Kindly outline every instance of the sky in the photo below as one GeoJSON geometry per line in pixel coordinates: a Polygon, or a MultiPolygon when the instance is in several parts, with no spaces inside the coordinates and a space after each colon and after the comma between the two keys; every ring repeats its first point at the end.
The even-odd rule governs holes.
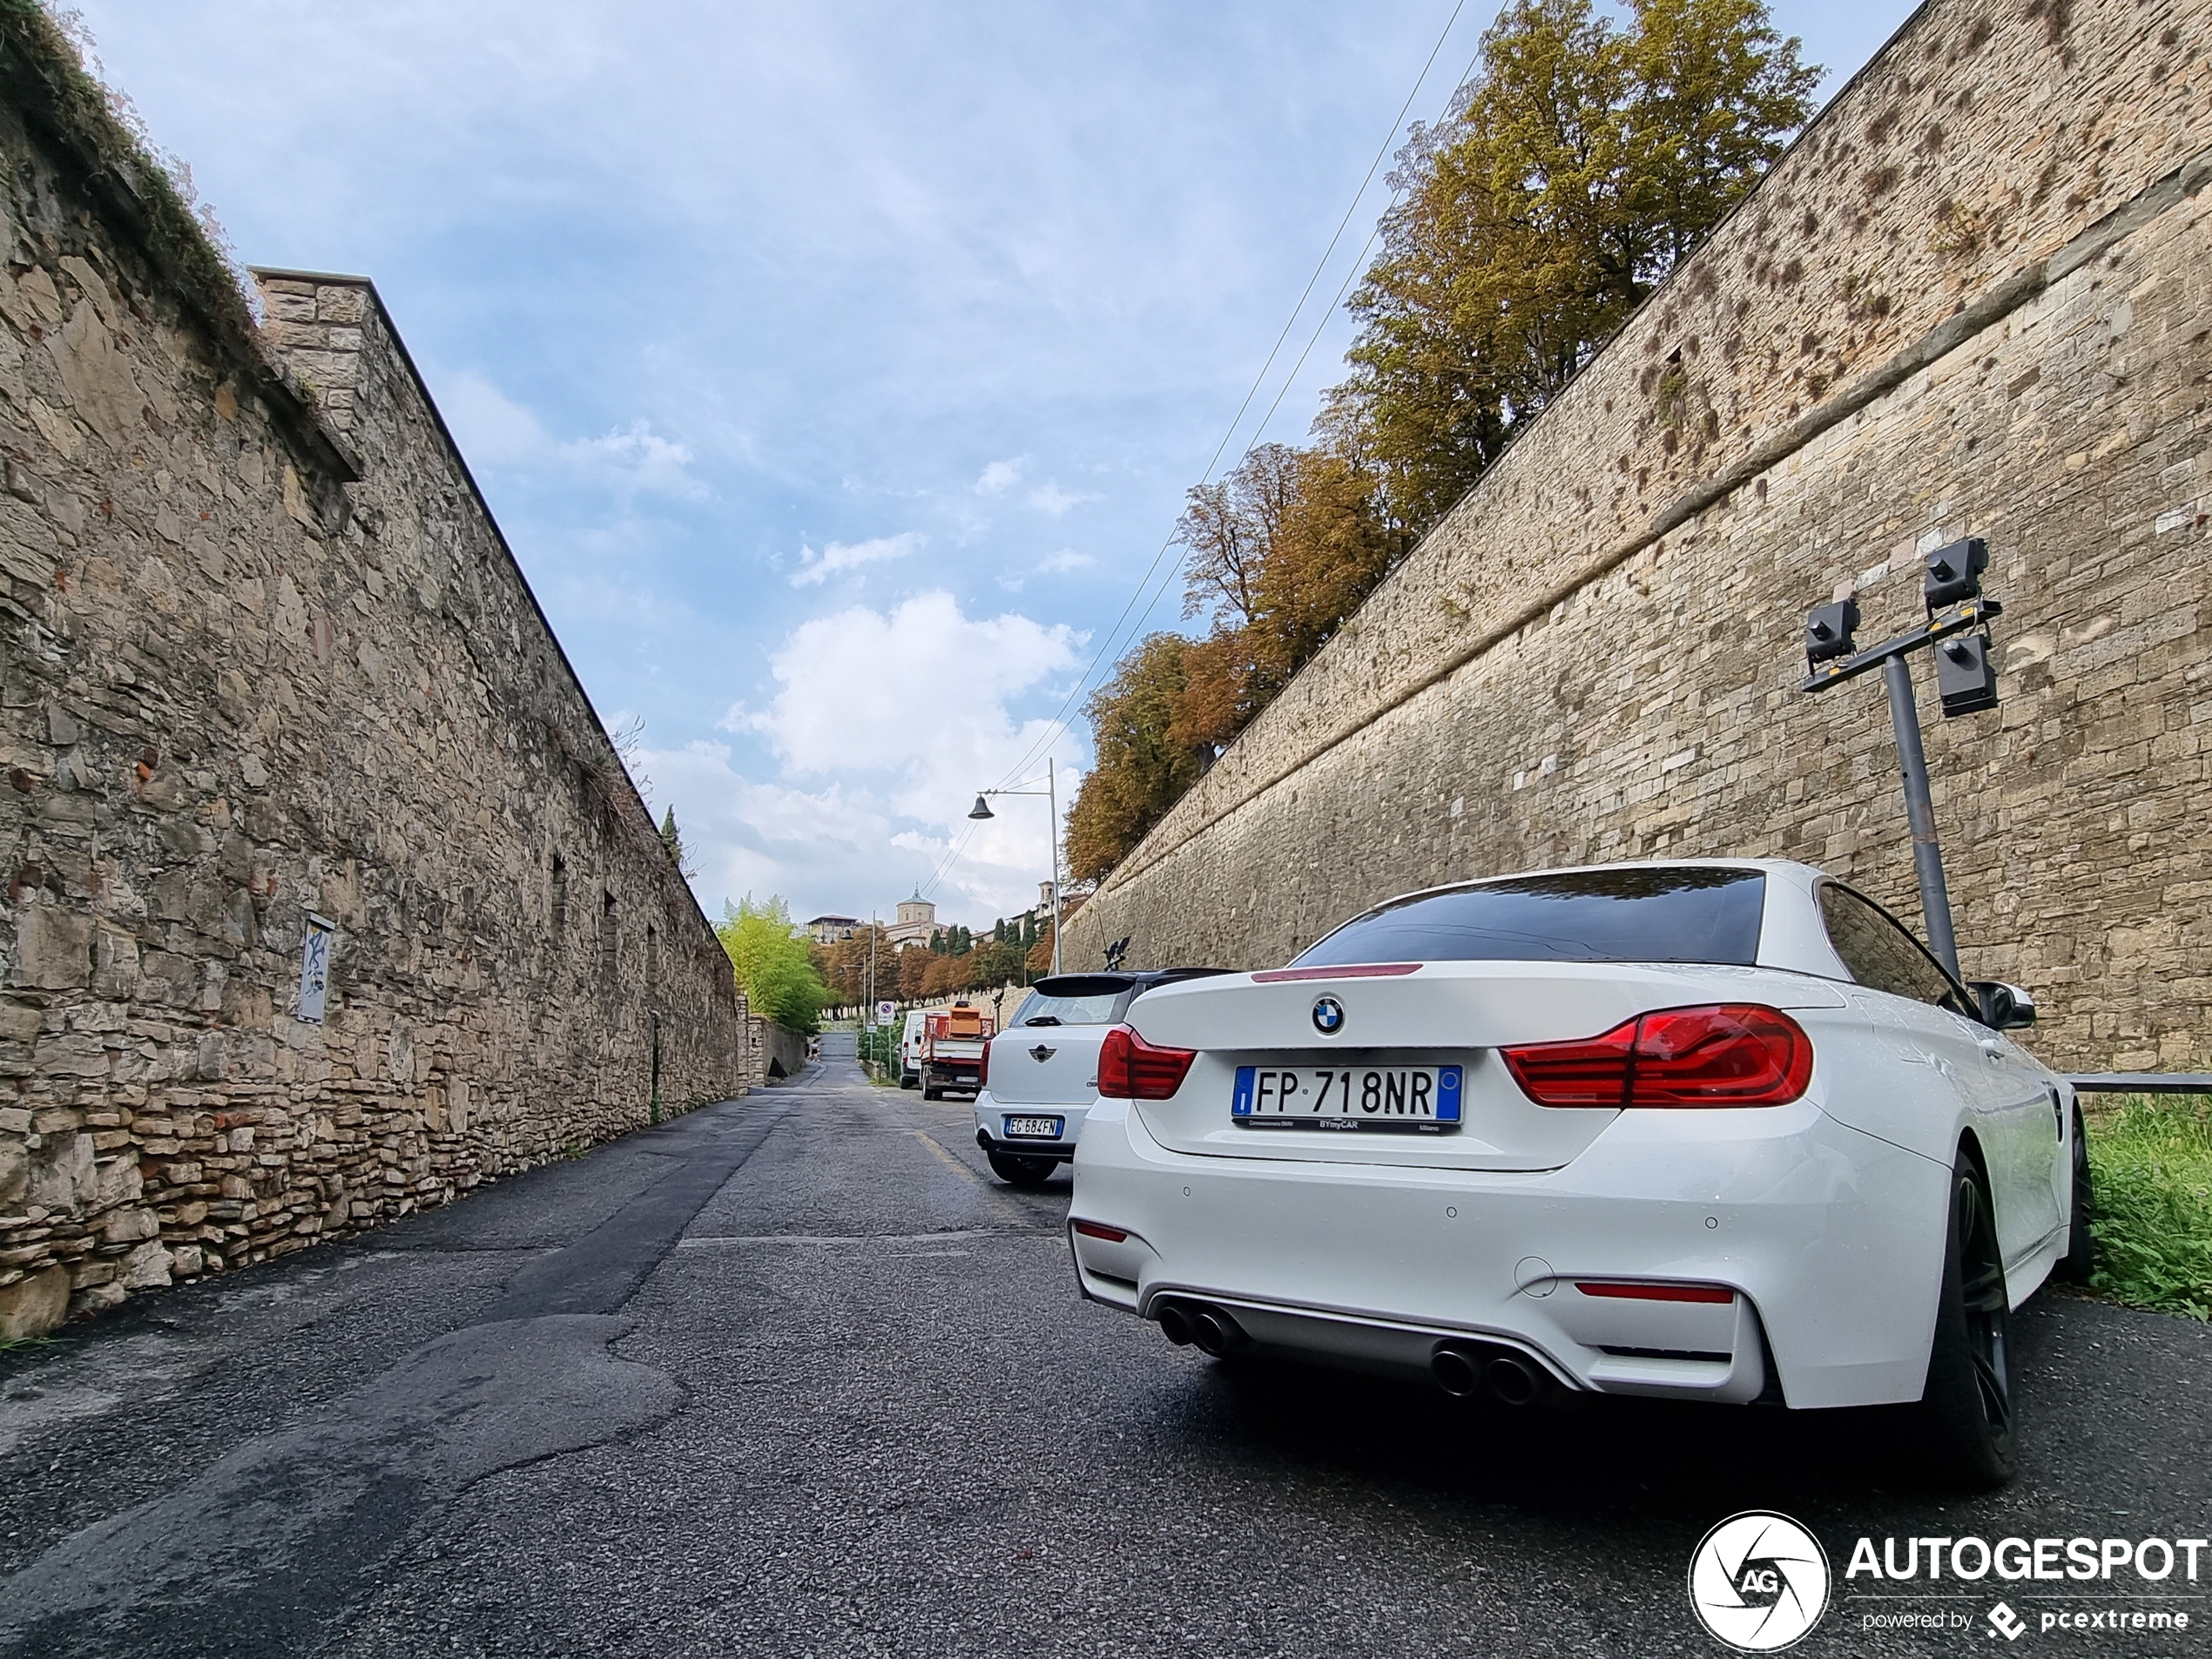
{"type": "MultiPolygon", "coordinates": [[[[1065,806],[1089,757],[1081,699],[1136,631],[1183,625],[1168,541],[1185,490],[1263,438],[1300,442],[1352,335],[1339,300],[1389,194],[1386,179],[1406,121],[1436,118],[1471,62],[1496,0],[1240,0],[913,5],[852,0],[384,0],[342,7],[276,0],[77,0],[105,73],[191,175],[243,262],[373,277],[603,720],[638,732],[633,765],[656,813],[674,806],[708,914],[742,895],[784,897],[794,915],[882,914],[918,890],[971,927],[1031,905],[1051,865],[1046,801],[1008,798],[988,824],[966,819],[978,789],[1041,783],[1049,756],[1065,806]]],[[[1775,17],[1838,86],[1909,13],[1902,1],[1781,0],[1775,17]]]]}

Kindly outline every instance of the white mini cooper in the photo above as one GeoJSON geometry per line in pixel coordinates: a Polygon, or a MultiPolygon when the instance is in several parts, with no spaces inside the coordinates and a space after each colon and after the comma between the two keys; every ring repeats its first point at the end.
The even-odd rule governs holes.
{"type": "Polygon", "coordinates": [[[1097,1094],[1099,1047],[1137,998],[1163,985],[1223,972],[1216,969],[1174,968],[1057,975],[1035,981],[1008,1026],[986,1048],[981,1087],[974,1103],[977,1139],[995,1173],[1011,1184],[1030,1186],[1045,1183],[1062,1163],[1070,1160],[1089,1107],[1097,1094]]]}
{"type": "Polygon", "coordinates": [[[1349,922],[1285,968],[1163,987],[1138,1000],[1099,1047],[1099,1089],[1076,1155],[1070,1238],[1083,1293],[1157,1321],[1171,1341],[1426,1376],[1452,1393],[1522,1404],[1557,1389],[1813,1408],[1919,1401],[1939,1453],[1965,1481],[1995,1484],[2014,1472],[2007,1315],[2054,1271],[2087,1274],[2087,1170],[2072,1089],[2006,1035],[2033,1018],[2026,994],[1996,983],[1959,984],[1883,908],[1815,868],[1783,861],[1713,860],[1554,871],[1434,889],[1393,900],[1349,922]]]}

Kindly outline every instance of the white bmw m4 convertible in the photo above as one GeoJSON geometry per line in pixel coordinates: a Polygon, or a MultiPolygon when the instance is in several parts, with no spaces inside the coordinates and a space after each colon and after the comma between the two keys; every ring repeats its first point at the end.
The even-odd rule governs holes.
{"type": "Polygon", "coordinates": [[[1562,1391],[1813,1408],[1919,1402],[1932,1453],[1963,1482],[1994,1485],[2014,1473],[2008,1315],[2054,1271],[2087,1274],[2088,1190],[2080,1117],[2069,1086],[2005,1035],[2033,1019],[2027,994],[1998,983],[1959,984],[1883,908],[1812,867],[1779,860],[1626,864],[1514,876],[1408,894],[1351,921],[1286,968],[1162,986],[1134,1003],[1100,1050],[1099,1091],[1078,1143],[1069,1236],[1083,1293],[1157,1322],[1171,1342],[1429,1378],[1452,1393],[1522,1405],[1562,1391]]]}

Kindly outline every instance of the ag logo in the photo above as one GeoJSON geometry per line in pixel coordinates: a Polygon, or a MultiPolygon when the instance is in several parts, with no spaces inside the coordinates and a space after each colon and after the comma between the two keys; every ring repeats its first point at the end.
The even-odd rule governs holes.
{"type": "Polygon", "coordinates": [[[1728,1646],[1744,1652],[1771,1652],[1788,1648],[1809,1632],[1824,1612],[1831,1591],[1831,1569],[1823,1547],[1809,1531],[1787,1516],[1754,1510],[1729,1518],[1710,1531],[1694,1553],[1688,1579],[1692,1608],[1709,1633],[1728,1646]]]}
{"type": "Polygon", "coordinates": [[[1343,1028],[1345,1018],[1344,1006],[1333,995],[1325,995],[1316,1000],[1312,1011],[1312,1019],[1316,1030],[1325,1035],[1332,1035],[1343,1028]]]}

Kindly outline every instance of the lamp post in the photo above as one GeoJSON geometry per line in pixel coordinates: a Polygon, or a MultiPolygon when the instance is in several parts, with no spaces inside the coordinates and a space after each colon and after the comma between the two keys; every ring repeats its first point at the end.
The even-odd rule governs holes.
{"type": "Polygon", "coordinates": [[[1878,667],[1885,681],[1903,780],[1916,869],[1929,946],[1954,978],[1960,974],[1954,930],[1940,854],[1919,722],[1906,658],[1914,651],[1937,646],[1938,686],[1945,718],[1995,707],[1998,697],[1986,624],[2003,607],[1981,595],[1980,577],[1988,564],[1986,543],[1974,537],[1942,547],[1925,556],[1923,593],[1928,620],[1878,645],[1858,651],[1853,637],[1861,619],[1859,606],[1848,591],[1810,613],[1804,632],[1808,673],[1799,690],[1817,693],[1878,667]]]}
{"type": "Polygon", "coordinates": [[[988,805],[988,797],[1011,795],[1042,796],[1048,799],[1052,853],[1052,972],[1056,975],[1062,972],[1062,948],[1060,918],[1062,886],[1055,765],[1051,757],[1048,757],[1047,790],[1041,792],[1028,788],[991,789],[980,792],[968,818],[985,821],[996,816],[988,805]]]}

